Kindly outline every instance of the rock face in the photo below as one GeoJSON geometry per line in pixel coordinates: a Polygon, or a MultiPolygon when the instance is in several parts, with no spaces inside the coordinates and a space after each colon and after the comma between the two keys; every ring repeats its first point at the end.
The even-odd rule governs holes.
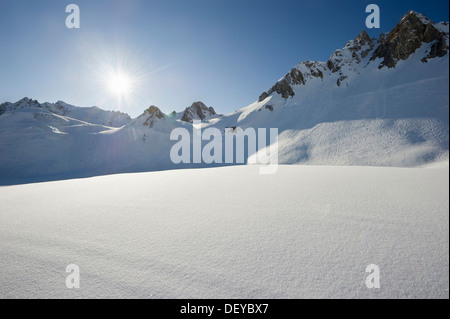
{"type": "Polygon", "coordinates": [[[309,61],[300,63],[267,91],[262,93],[259,98],[259,102],[263,102],[272,95],[277,94],[286,99],[290,98],[295,96],[295,86],[306,85],[310,79],[322,79],[332,76],[338,87],[347,86],[353,74],[359,74],[369,63],[376,63],[377,58],[384,59],[379,65],[380,69],[386,66],[390,68],[395,67],[398,61],[407,59],[419,48],[425,43],[430,46],[425,56],[421,57],[422,62],[426,62],[430,59],[445,56],[448,52],[448,23],[436,24],[421,14],[410,10],[391,32],[381,35],[378,41],[372,39],[366,31],[362,31],[355,39],[348,42],[344,48],[336,50],[327,62],[313,62],[309,61]]]}
{"type": "Polygon", "coordinates": [[[144,122],[143,121],[143,126],[148,126],[146,127],[152,128],[156,122],[156,121],[161,119],[164,118],[164,115],[158,107],[152,105],[146,110],[144,112],[140,117],[146,118],[144,122]]]}
{"type": "Polygon", "coordinates": [[[307,80],[313,78],[323,78],[325,69],[321,63],[308,61],[302,63],[293,69],[288,73],[268,91],[262,93],[259,98],[259,102],[263,101],[272,94],[277,93],[286,99],[295,96],[295,93],[292,87],[298,85],[305,85],[307,80]]]}
{"type": "Polygon", "coordinates": [[[69,112],[68,108],[66,107],[64,102],[60,101],[58,101],[53,105],[53,109],[52,112],[64,116],[69,112]]]}
{"type": "MultiPolygon", "coordinates": [[[[363,59],[367,57],[374,47],[374,41],[369,36],[365,30],[352,41],[348,42],[344,49],[340,50],[336,50],[326,63],[309,61],[303,62],[295,67],[270,89],[267,91],[262,93],[259,98],[259,102],[262,102],[272,94],[277,93],[286,99],[295,96],[293,86],[300,85],[305,85],[309,79],[318,78],[323,79],[327,73],[338,73],[344,66],[353,64],[354,63],[359,64],[363,59]]],[[[343,74],[339,73],[339,80],[336,85],[340,86],[342,81],[348,77],[343,74]]]]}
{"type": "Polygon", "coordinates": [[[297,69],[293,68],[289,73],[285,75],[283,79],[278,82],[269,90],[261,95],[259,99],[260,103],[273,93],[275,92],[279,94],[286,99],[295,95],[291,85],[298,85],[305,84],[305,80],[302,73],[297,69]]]}
{"type": "MultiPolygon", "coordinates": [[[[327,62],[327,67],[332,73],[336,73],[340,71],[345,66],[349,66],[352,64],[359,64],[363,59],[367,57],[374,47],[374,41],[369,36],[366,31],[362,31],[353,41],[349,41],[344,48],[335,51],[327,62]]],[[[342,73],[339,75],[342,77],[342,73]]]]}
{"type": "Polygon", "coordinates": [[[8,103],[4,103],[0,105],[0,116],[4,114],[6,111],[6,110],[8,103]]]}
{"type": "Polygon", "coordinates": [[[181,119],[182,121],[186,122],[193,123],[194,120],[198,120],[202,121],[207,120],[211,118],[217,117],[217,113],[215,111],[213,107],[207,107],[204,103],[199,101],[200,102],[194,102],[190,107],[186,108],[181,119]]]}
{"type": "Polygon", "coordinates": [[[150,115],[151,117],[155,117],[159,119],[163,118],[164,116],[164,115],[160,110],[158,107],[151,105],[148,109],[144,111],[144,115],[150,115]]]}
{"type": "Polygon", "coordinates": [[[365,30],[363,30],[354,40],[353,47],[351,50],[356,56],[359,51],[360,53],[360,57],[363,58],[367,57],[370,52],[374,47],[374,41],[373,41],[365,30]]]}
{"type": "Polygon", "coordinates": [[[428,59],[445,56],[448,51],[448,47],[447,40],[448,34],[438,30],[433,22],[421,14],[410,11],[393,30],[386,35],[382,36],[379,41],[380,44],[375,51],[370,61],[380,58],[384,61],[380,64],[379,68],[386,66],[389,68],[394,68],[399,60],[405,60],[425,43],[429,43],[434,42],[431,49],[424,62],[428,59]]]}

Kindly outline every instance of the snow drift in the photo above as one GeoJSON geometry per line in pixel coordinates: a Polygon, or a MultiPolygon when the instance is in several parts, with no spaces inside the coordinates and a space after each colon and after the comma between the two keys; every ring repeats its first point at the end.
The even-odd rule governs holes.
{"type": "Polygon", "coordinates": [[[257,166],[129,174],[7,187],[0,187],[0,270],[0,298],[449,298],[449,169],[423,169],[342,167],[282,166],[276,175],[259,175],[257,166]],[[81,290],[70,290],[65,287],[66,267],[74,263],[81,268],[81,290]],[[366,286],[366,267],[372,264],[380,266],[381,289],[369,290],[366,286]]]}

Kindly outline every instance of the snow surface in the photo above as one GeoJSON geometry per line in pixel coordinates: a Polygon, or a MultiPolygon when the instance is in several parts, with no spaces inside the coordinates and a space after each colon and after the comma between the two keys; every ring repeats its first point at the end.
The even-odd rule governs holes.
{"type": "Polygon", "coordinates": [[[257,166],[236,167],[117,175],[84,179],[15,186],[0,187],[0,298],[138,298],[443,298],[449,298],[449,169],[407,169],[401,168],[282,166],[276,175],[259,175],[257,166]],[[81,268],[81,290],[70,290],[65,287],[66,266],[74,263],[81,268]],[[381,273],[381,290],[367,290],[365,268],[371,264],[379,265],[381,273]]]}

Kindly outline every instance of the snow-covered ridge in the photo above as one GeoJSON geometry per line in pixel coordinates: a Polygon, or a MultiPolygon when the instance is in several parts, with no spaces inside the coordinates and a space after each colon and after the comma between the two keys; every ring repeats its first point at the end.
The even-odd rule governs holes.
{"type": "Polygon", "coordinates": [[[406,60],[424,44],[430,44],[423,56],[418,57],[424,64],[430,59],[447,55],[449,46],[448,22],[443,22],[436,24],[422,14],[410,10],[402,19],[391,32],[381,35],[378,40],[370,38],[366,31],[362,31],[355,39],[348,42],[344,48],[336,50],[327,62],[302,62],[296,66],[270,89],[259,96],[260,103],[273,94],[278,94],[286,99],[295,96],[294,86],[303,85],[313,78],[334,77],[337,87],[347,83],[347,79],[364,71],[368,64],[373,63],[377,64],[380,69],[384,67],[394,68],[400,60],[406,60]]]}
{"type": "Polygon", "coordinates": [[[62,116],[79,120],[88,123],[112,127],[120,127],[128,123],[131,119],[129,115],[118,111],[106,111],[94,106],[95,107],[79,107],[68,104],[62,101],[58,101],[55,103],[40,103],[36,100],[35,100],[26,97],[14,103],[7,102],[0,105],[0,115],[1,115],[7,112],[38,112],[62,116]]]}
{"type": "MultiPolygon", "coordinates": [[[[0,180],[36,177],[47,178],[70,177],[169,169],[192,168],[188,165],[174,165],[170,159],[170,151],[175,142],[170,140],[170,133],[176,128],[192,129],[192,121],[201,119],[204,128],[215,127],[223,132],[227,127],[254,128],[279,128],[279,163],[286,164],[421,167],[448,162],[449,154],[449,89],[448,23],[433,24],[414,13],[409,13],[392,31],[376,40],[363,31],[341,49],[335,51],[327,62],[306,61],[298,64],[270,90],[264,93],[259,100],[228,115],[218,117],[215,110],[198,101],[183,112],[166,115],[153,105],[134,120],[124,113],[103,111],[97,108],[78,108],[60,101],[55,103],[42,103],[26,98],[14,103],[0,104],[0,180]],[[390,67],[390,61],[395,61],[395,66],[390,67]],[[418,38],[421,44],[416,48],[418,38]]],[[[211,167],[204,163],[193,167],[211,167]]]]}

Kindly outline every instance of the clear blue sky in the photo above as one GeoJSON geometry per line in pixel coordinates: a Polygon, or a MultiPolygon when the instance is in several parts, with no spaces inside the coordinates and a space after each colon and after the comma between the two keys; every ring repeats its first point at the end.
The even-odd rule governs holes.
{"type": "Polygon", "coordinates": [[[448,21],[449,4],[447,0],[387,1],[346,0],[342,1],[308,0],[117,0],[0,0],[0,101],[16,101],[25,96],[44,102],[61,100],[80,106],[98,106],[106,109],[121,110],[135,117],[151,104],[157,105],[165,112],[180,111],[195,101],[201,100],[221,113],[229,113],[254,101],[297,63],[308,59],[326,61],[334,50],[342,47],[365,28],[365,6],[370,3],[379,4],[381,11],[381,30],[368,30],[370,35],[377,37],[380,32],[388,32],[409,9],[427,14],[434,21],[448,21]],[[105,88],[108,71],[120,68],[133,80],[132,94],[120,99],[105,88]],[[79,5],[81,12],[81,29],[66,29],[65,22],[67,15],[64,8],[71,3],[79,5]]]}

